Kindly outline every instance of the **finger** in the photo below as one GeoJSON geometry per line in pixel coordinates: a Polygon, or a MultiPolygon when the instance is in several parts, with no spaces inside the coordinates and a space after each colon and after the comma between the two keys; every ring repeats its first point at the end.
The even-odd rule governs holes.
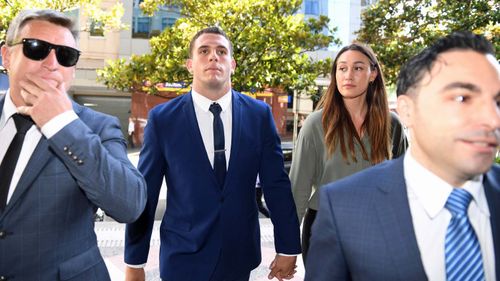
{"type": "Polygon", "coordinates": [[[28,79],[24,79],[20,81],[19,84],[22,87],[20,88],[30,93],[36,93],[42,90],[42,88],[35,82],[28,79]]]}
{"type": "Polygon", "coordinates": [[[32,94],[25,90],[21,89],[20,93],[22,98],[27,105],[31,106],[35,103],[36,99],[36,96],[32,95],[32,94]]]}
{"type": "Polygon", "coordinates": [[[48,91],[48,90],[52,90],[55,88],[59,88],[60,85],[63,81],[63,79],[56,75],[55,75],[45,78],[33,73],[29,73],[27,74],[26,75],[26,80],[37,86],[39,88],[48,91]]]}
{"type": "Polygon", "coordinates": [[[294,270],[293,272],[283,277],[285,279],[289,280],[293,278],[294,278],[294,274],[298,271],[294,270]]]}
{"type": "Polygon", "coordinates": [[[280,277],[280,272],[277,268],[273,268],[268,276],[269,279],[271,279],[275,277],[279,279],[280,277]]]}
{"type": "Polygon", "coordinates": [[[270,265],[269,268],[270,269],[272,270],[276,265],[276,260],[273,260],[270,265]]]}
{"type": "Polygon", "coordinates": [[[17,112],[21,114],[31,116],[31,111],[32,107],[30,106],[21,106],[17,108],[17,112]]]}

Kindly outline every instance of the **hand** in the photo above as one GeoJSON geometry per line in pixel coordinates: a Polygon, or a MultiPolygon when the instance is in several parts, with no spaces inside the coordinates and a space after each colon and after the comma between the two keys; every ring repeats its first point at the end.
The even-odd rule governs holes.
{"type": "Polygon", "coordinates": [[[53,79],[46,79],[36,75],[37,74],[27,74],[25,78],[19,82],[20,88],[21,86],[20,94],[26,105],[18,107],[18,111],[23,114],[31,116],[34,122],[40,127],[44,125],[54,117],[62,113],[72,109],[71,101],[67,95],[64,82],[55,78],[53,79]]]}
{"type": "Polygon", "coordinates": [[[296,272],[295,267],[296,269],[296,262],[297,256],[284,256],[277,254],[270,266],[271,271],[268,277],[270,279],[276,278],[281,281],[286,280],[292,279],[296,272]]]}
{"type": "Polygon", "coordinates": [[[134,268],[127,266],[126,265],[125,277],[125,281],[145,281],[145,273],[144,268],[134,268]]]}

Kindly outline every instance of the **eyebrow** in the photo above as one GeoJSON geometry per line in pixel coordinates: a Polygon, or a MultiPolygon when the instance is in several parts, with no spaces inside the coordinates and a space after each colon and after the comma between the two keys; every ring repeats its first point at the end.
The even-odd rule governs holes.
{"type": "MultiPolygon", "coordinates": [[[[354,64],[362,64],[366,65],[366,63],[362,61],[355,61],[354,64]]],[[[338,64],[345,63],[346,65],[347,61],[339,61],[338,64]]]]}
{"type": "MultiPolygon", "coordinates": [[[[218,49],[222,49],[220,48],[227,50],[229,49],[223,45],[218,45],[214,48],[218,49]]],[[[201,45],[203,46],[199,46],[198,49],[210,48],[212,46],[208,45],[201,45]]]]}
{"type": "Polygon", "coordinates": [[[443,89],[445,91],[457,89],[463,89],[478,93],[481,92],[480,88],[476,85],[471,83],[465,82],[454,82],[445,86],[443,89]]]}

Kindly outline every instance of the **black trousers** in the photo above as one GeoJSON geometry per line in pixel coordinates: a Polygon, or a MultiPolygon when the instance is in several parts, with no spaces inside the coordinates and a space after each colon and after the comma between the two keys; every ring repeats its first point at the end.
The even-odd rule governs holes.
{"type": "Polygon", "coordinates": [[[304,218],[302,233],[302,254],[304,265],[306,264],[307,255],[310,241],[311,233],[311,228],[316,217],[317,211],[312,209],[307,208],[304,218]]]}

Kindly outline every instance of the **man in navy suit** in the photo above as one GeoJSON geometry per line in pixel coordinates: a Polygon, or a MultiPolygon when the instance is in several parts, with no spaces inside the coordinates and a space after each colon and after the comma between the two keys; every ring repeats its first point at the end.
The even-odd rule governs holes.
{"type": "MultiPolygon", "coordinates": [[[[313,227],[310,251],[306,266],[306,281],[336,280],[405,280],[453,280],[453,272],[464,273],[467,266],[477,266],[471,274],[478,274],[480,280],[492,281],[500,279],[500,167],[493,163],[500,141],[500,70],[491,44],[484,37],[467,32],[456,32],[437,41],[410,60],[401,70],[397,83],[398,109],[402,122],[408,127],[411,139],[409,152],[400,158],[385,162],[328,186],[321,192],[319,213],[313,227]],[[458,218],[452,205],[457,202],[455,194],[468,194],[469,204],[463,204],[461,221],[467,221],[468,239],[455,239],[458,218]],[[475,246],[464,250],[458,247],[465,241],[475,246]],[[479,257],[473,262],[466,257],[473,252],[479,257]],[[463,260],[464,268],[458,269],[463,260]]],[[[477,280],[462,276],[457,280],[477,280]]]]}
{"type": "Polygon", "coordinates": [[[224,32],[218,27],[209,27],[198,32],[191,41],[189,58],[185,66],[193,74],[192,91],[165,104],[157,106],[150,112],[139,162],[139,169],[145,177],[148,188],[148,201],[145,211],[137,221],[126,226],[125,262],[129,265],[126,271],[127,280],[145,280],[143,267],[147,260],[150,240],[162,179],[165,178],[167,186],[167,205],[161,226],[160,271],[161,279],[169,281],[231,281],[248,280],[251,270],[257,267],[261,260],[258,210],[255,198],[255,179],[259,174],[274,226],[276,257],[272,263],[269,278],[291,279],[295,271],[296,255],[300,254],[299,227],[289,180],[284,168],[284,163],[279,139],[270,109],[266,104],[231,89],[231,75],[237,65],[232,56],[232,45],[224,32]],[[218,113],[212,112],[212,108],[219,108],[218,113]]]}
{"type": "Polygon", "coordinates": [[[73,30],[73,21],[61,13],[50,10],[22,10],[11,23],[6,36],[6,43],[1,49],[4,66],[8,72],[10,88],[5,96],[0,96],[0,280],[92,280],[97,281],[110,280],[104,261],[100,254],[94,229],[94,218],[97,208],[104,210],[108,215],[121,222],[132,222],[139,216],[144,208],[146,199],[146,187],[144,179],[128,160],[126,152],[126,144],[120,129],[118,119],[82,107],[71,101],[67,93],[74,75],[79,52],[76,48],[77,32],[73,30]],[[20,148],[20,154],[14,154],[14,147],[20,148]],[[24,135],[24,140],[18,136],[24,135]]]}

